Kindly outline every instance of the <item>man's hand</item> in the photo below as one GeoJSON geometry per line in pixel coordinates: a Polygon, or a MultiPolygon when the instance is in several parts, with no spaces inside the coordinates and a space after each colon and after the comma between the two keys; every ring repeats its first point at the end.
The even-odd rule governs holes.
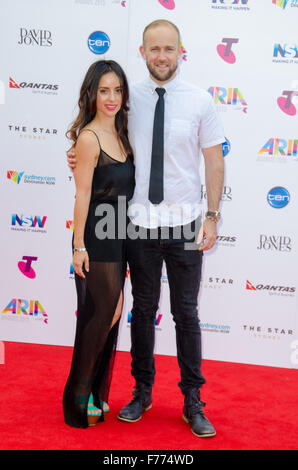
{"type": "Polygon", "coordinates": [[[217,226],[216,222],[212,221],[211,220],[206,218],[203,223],[199,232],[197,240],[197,244],[200,245],[199,250],[200,251],[205,251],[210,249],[215,245],[217,237],[217,226]]]}
{"type": "Polygon", "coordinates": [[[76,159],[75,154],[76,156],[75,149],[75,144],[73,144],[73,145],[67,152],[67,162],[70,169],[72,171],[75,169],[76,165],[76,159]]]}

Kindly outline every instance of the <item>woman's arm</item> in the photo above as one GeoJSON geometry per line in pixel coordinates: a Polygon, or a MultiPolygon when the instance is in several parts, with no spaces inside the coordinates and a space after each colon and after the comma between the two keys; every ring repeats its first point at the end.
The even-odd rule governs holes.
{"type": "MultiPolygon", "coordinates": [[[[74,209],[74,248],[85,248],[84,239],[84,232],[90,201],[93,175],[96,158],[99,150],[95,136],[88,132],[84,132],[79,137],[76,144],[76,154],[77,164],[74,172],[74,176],[76,188],[76,195],[74,209]]],[[[85,267],[85,271],[89,271],[89,262],[88,253],[85,251],[74,251],[73,260],[74,271],[80,276],[85,277],[83,271],[83,264],[85,267]]]]}

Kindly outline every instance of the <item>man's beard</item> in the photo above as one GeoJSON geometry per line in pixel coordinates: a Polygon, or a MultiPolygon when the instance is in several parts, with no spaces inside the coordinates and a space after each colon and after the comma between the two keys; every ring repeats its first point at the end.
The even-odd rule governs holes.
{"type": "Polygon", "coordinates": [[[159,81],[168,81],[175,73],[178,67],[178,63],[177,63],[171,67],[169,67],[166,75],[165,75],[161,73],[159,74],[157,70],[152,67],[151,67],[149,63],[147,61],[147,67],[152,77],[159,81]]]}

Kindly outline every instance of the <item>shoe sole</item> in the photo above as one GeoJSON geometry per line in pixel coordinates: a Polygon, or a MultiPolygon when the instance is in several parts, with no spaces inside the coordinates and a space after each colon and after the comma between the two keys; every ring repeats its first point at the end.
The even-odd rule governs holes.
{"type": "MultiPolygon", "coordinates": [[[[216,432],[215,431],[211,433],[207,433],[201,434],[196,433],[191,429],[192,432],[195,436],[203,438],[206,437],[211,437],[216,435],[216,432]]],[[[183,417],[183,419],[186,423],[190,424],[189,421],[183,413],[182,419],[183,417]]]]}
{"type": "MultiPolygon", "coordinates": [[[[142,415],[136,419],[134,420],[122,417],[119,415],[117,416],[119,420],[126,422],[131,422],[133,423],[139,421],[142,417],[144,415],[142,415]]],[[[152,404],[151,404],[143,411],[145,412],[152,408],[152,404]]]]}

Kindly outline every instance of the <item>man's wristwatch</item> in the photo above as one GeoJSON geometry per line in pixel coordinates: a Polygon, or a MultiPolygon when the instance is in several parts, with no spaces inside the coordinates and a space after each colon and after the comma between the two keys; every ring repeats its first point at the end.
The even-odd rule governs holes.
{"type": "Polygon", "coordinates": [[[207,218],[212,221],[214,222],[218,222],[220,220],[221,216],[220,212],[216,210],[217,211],[207,211],[206,215],[206,219],[207,218]]]}

